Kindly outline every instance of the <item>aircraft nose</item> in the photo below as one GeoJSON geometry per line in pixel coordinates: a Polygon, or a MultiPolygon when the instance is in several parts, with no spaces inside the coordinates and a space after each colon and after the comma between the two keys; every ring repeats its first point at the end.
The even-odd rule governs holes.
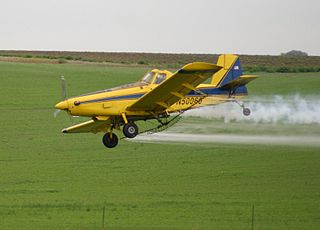
{"type": "Polygon", "coordinates": [[[56,109],[63,110],[67,110],[68,108],[68,104],[67,100],[63,101],[62,101],[56,104],[55,107],[56,109]]]}

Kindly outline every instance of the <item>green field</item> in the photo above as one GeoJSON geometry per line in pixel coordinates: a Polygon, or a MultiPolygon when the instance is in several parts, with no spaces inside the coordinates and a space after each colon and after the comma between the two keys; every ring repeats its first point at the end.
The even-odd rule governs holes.
{"type": "MultiPolygon", "coordinates": [[[[193,143],[135,143],[122,140],[116,149],[106,149],[101,142],[102,134],[63,135],[59,131],[64,127],[69,126],[71,122],[66,114],[62,113],[54,120],[53,107],[61,98],[60,75],[66,76],[69,96],[110,87],[137,80],[149,69],[141,67],[115,67],[88,65],[64,65],[4,63],[0,63],[1,96],[0,105],[1,112],[0,185],[0,229],[102,229],[102,211],[105,206],[105,229],[251,229],[252,221],[252,206],[254,205],[254,229],[320,229],[320,148],[315,146],[193,143]]],[[[305,96],[319,95],[320,73],[307,73],[303,74],[266,74],[249,85],[251,95],[269,97],[274,94],[292,95],[298,93],[305,96]]],[[[205,119],[183,118],[177,128],[189,123],[202,124],[209,121],[213,129],[216,125],[221,133],[233,131],[259,134],[277,132],[273,125],[236,123],[225,124],[221,121],[210,121],[205,119]]],[[[290,134],[296,130],[301,135],[319,135],[320,124],[310,125],[282,125],[279,132],[290,134]]]]}

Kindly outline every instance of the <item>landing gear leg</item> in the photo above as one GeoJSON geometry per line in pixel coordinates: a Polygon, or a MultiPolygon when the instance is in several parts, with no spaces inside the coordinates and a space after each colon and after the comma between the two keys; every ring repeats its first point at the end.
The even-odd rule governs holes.
{"type": "Polygon", "coordinates": [[[118,138],[114,133],[110,132],[109,132],[105,134],[102,139],[103,144],[108,148],[113,148],[117,146],[118,142],[118,138]]]}

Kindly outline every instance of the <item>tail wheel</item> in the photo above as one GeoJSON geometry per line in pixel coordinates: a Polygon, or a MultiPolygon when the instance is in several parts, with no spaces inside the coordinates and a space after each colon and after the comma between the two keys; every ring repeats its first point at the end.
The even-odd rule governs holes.
{"type": "Polygon", "coordinates": [[[251,113],[250,109],[248,108],[243,108],[243,115],[245,116],[249,116],[251,113]]]}
{"type": "Polygon", "coordinates": [[[118,142],[118,137],[113,133],[107,133],[103,136],[102,140],[103,144],[108,148],[113,148],[117,146],[118,142]]]}
{"type": "Polygon", "coordinates": [[[132,123],[128,123],[124,125],[123,129],[123,133],[125,137],[129,138],[133,138],[137,136],[138,132],[138,128],[136,124],[132,123]]]}

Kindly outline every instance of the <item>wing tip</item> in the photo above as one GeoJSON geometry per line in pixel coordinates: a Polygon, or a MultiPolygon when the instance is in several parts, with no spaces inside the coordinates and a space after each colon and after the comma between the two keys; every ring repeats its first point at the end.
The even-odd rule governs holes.
{"type": "Polygon", "coordinates": [[[184,73],[190,73],[188,74],[197,73],[214,73],[221,69],[223,67],[214,64],[202,62],[192,62],[194,63],[190,63],[182,67],[178,72],[183,74],[184,73]]]}
{"type": "Polygon", "coordinates": [[[68,133],[68,130],[66,128],[61,131],[63,133],[68,133]]]}

